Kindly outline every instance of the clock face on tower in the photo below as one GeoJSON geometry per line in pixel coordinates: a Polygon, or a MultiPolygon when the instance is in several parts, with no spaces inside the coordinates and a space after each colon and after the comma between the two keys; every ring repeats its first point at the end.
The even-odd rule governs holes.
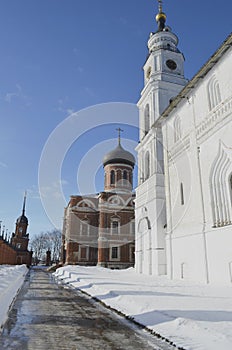
{"type": "Polygon", "coordinates": [[[23,232],[23,228],[21,226],[19,229],[20,234],[21,233],[23,232]]]}
{"type": "Polygon", "coordinates": [[[166,64],[169,69],[174,70],[178,67],[177,66],[176,62],[170,59],[166,61],[166,64]]]}

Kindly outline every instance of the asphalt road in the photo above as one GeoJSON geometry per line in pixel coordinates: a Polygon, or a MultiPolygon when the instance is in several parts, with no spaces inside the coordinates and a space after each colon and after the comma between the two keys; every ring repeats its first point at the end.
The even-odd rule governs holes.
{"type": "Polygon", "coordinates": [[[79,292],[67,289],[62,286],[56,284],[51,275],[43,270],[35,269],[31,269],[22,288],[13,305],[7,321],[0,337],[0,350],[6,349],[9,350],[64,350],[117,350],[121,349],[130,350],[156,349],[169,350],[173,349],[173,347],[131,324],[127,321],[95,302],[84,296],[79,292]]]}

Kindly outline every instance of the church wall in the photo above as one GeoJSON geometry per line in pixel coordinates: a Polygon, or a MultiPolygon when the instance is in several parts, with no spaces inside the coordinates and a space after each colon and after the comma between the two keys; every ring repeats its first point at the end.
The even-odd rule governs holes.
{"type": "Polygon", "coordinates": [[[165,208],[163,174],[154,174],[136,189],[136,241],[135,245],[136,263],[135,268],[138,273],[151,274],[158,275],[166,273],[166,257],[165,250],[164,227],[166,223],[165,208]]]}
{"type": "Polygon", "coordinates": [[[130,201],[134,199],[134,194],[122,193],[117,195],[113,192],[101,192],[99,206],[100,215],[99,226],[98,265],[110,268],[126,268],[134,265],[134,241],[135,237],[134,232],[134,225],[131,224],[134,222],[134,204],[130,201]],[[118,227],[115,233],[113,232],[112,223],[115,221],[119,222],[118,227]],[[117,249],[117,257],[113,257],[113,249],[117,249]]]}
{"type": "Polygon", "coordinates": [[[232,229],[231,226],[227,226],[223,228],[218,228],[212,229],[206,233],[207,241],[207,254],[209,269],[209,280],[217,283],[228,284],[232,284],[232,264],[231,241],[231,233],[232,229]]]}
{"type": "Polygon", "coordinates": [[[187,280],[198,281],[204,283],[206,276],[204,256],[204,248],[201,233],[196,233],[194,234],[188,234],[180,236],[174,235],[172,242],[173,256],[173,279],[183,279],[187,280]]]}
{"type": "Polygon", "coordinates": [[[65,263],[71,264],[88,265],[96,265],[97,263],[102,266],[112,268],[126,268],[134,265],[134,206],[133,204],[134,194],[126,192],[119,194],[112,192],[102,192],[94,197],[82,196],[72,196],[68,206],[64,211],[63,234],[63,243],[66,250],[66,255],[65,263]],[[116,220],[119,224],[118,233],[112,233],[112,222],[116,220]],[[113,256],[117,250],[117,257],[113,256]]]}
{"type": "Polygon", "coordinates": [[[76,196],[72,196],[69,205],[65,210],[64,227],[63,227],[65,242],[64,242],[66,250],[66,263],[72,264],[76,264],[91,265],[97,263],[97,246],[98,224],[98,218],[99,214],[97,210],[97,203],[96,198],[88,197],[76,196]]]}
{"type": "Polygon", "coordinates": [[[231,282],[231,269],[232,253],[230,248],[232,244],[231,228],[232,214],[232,194],[231,184],[229,180],[232,173],[232,140],[231,136],[232,124],[232,75],[231,68],[232,52],[230,49],[205,77],[187,98],[183,99],[181,103],[170,114],[167,121],[163,126],[165,148],[169,151],[166,154],[166,187],[168,222],[167,233],[167,239],[169,274],[176,278],[187,278],[204,282],[231,282]],[[185,204],[181,205],[180,183],[183,183],[184,189],[185,204]],[[176,132],[180,128],[180,139],[175,142],[176,132]],[[181,120],[180,124],[175,124],[177,117],[181,120]]]}

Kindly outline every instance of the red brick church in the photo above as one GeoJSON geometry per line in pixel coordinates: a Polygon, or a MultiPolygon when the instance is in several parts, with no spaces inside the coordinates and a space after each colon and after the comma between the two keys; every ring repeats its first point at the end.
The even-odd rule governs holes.
{"type": "Polygon", "coordinates": [[[134,214],[134,203],[135,195],[132,190],[133,186],[133,171],[135,163],[135,157],[121,146],[120,129],[119,130],[118,146],[103,157],[104,177],[104,191],[98,194],[88,195],[75,195],[71,196],[68,205],[65,209],[64,213],[63,232],[62,236],[63,240],[63,263],[69,264],[90,265],[96,265],[104,267],[121,269],[134,266],[135,233],[134,214]]]}
{"type": "Polygon", "coordinates": [[[28,251],[29,235],[27,232],[28,220],[25,214],[26,198],[25,194],[23,204],[22,215],[17,219],[15,231],[12,235],[10,239],[0,230],[0,264],[18,265],[25,264],[28,266],[31,266],[32,252],[28,251]]]}

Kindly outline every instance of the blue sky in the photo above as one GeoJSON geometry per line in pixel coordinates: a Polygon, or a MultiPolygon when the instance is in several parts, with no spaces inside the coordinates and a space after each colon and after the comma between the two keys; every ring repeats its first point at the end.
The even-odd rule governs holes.
{"type": "MultiPolygon", "coordinates": [[[[38,187],[38,170],[42,153],[47,141],[57,127],[63,123],[72,112],[90,108],[90,112],[81,117],[95,119],[92,106],[114,102],[131,105],[131,125],[123,125],[123,144],[132,151],[138,140],[137,113],[133,106],[138,101],[143,84],[142,66],[147,55],[147,40],[150,32],[156,30],[155,15],[158,7],[156,0],[5,0],[1,0],[0,5],[0,117],[1,124],[0,151],[0,217],[9,232],[13,231],[16,218],[20,215],[24,189],[28,190],[27,208],[26,212],[29,219],[29,232],[32,236],[42,231],[50,230],[53,226],[46,214],[40,199],[38,187]]],[[[167,15],[167,23],[179,37],[179,48],[185,55],[185,76],[190,79],[222,43],[231,31],[231,21],[232,3],[228,0],[223,0],[218,3],[207,0],[203,1],[165,0],[164,9],[167,15]]],[[[102,156],[106,150],[114,147],[118,120],[114,118],[109,108],[109,124],[94,126],[80,135],[65,153],[61,166],[60,177],[61,184],[54,182],[44,187],[50,200],[50,212],[57,199],[56,187],[62,187],[64,197],[67,201],[70,195],[82,190],[87,192],[100,191],[103,187],[101,162],[102,156]],[[77,179],[80,164],[87,160],[91,165],[95,164],[95,169],[83,167],[82,180],[77,179]],[[90,158],[98,160],[98,166],[90,158]]],[[[57,208],[57,222],[62,226],[63,208],[57,208]]],[[[64,140],[66,135],[61,133],[60,140],[64,140]]],[[[55,151],[53,162],[58,157],[55,151]]]]}

